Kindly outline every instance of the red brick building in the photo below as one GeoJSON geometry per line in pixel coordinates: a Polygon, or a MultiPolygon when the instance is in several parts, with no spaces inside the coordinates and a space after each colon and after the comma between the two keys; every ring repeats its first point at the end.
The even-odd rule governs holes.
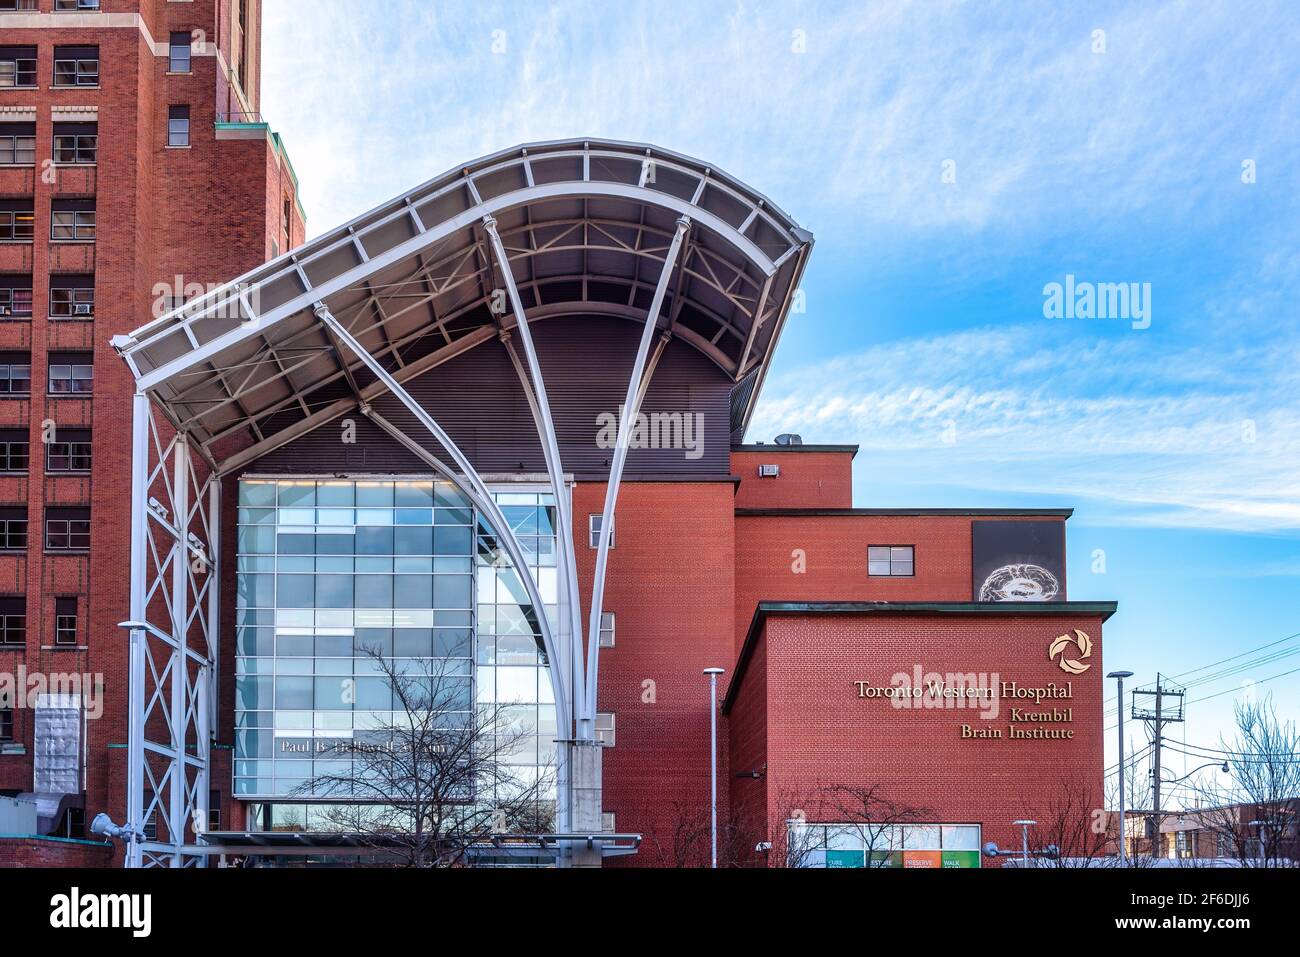
{"type": "Polygon", "coordinates": [[[91,460],[83,475],[49,476],[34,456],[4,496],[33,523],[68,521],[12,550],[10,599],[25,598],[25,631],[0,668],[103,674],[102,716],[82,716],[66,697],[50,697],[47,733],[39,709],[14,711],[11,753],[0,753],[0,792],[69,798],[67,778],[44,778],[33,753],[70,757],[81,807],[123,823],[127,864],[182,863],[214,856],[356,855],[354,836],[327,828],[316,780],[341,762],[323,751],[370,741],[394,708],[361,665],[363,640],[395,660],[452,662],[467,690],[454,716],[505,705],[528,740],[519,767],[554,773],[554,826],[547,834],[499,834],[533,863],[706,864],[711,713],[705,668],[724,667],[718,785],[728,864],[852,864],[827,795],[868,787],[889,802],[887,845],[858,843],[856,860],[946,866],[977,864],[981,841],[1011,844],[1010,821],[1039,811],[1048,785],[1063,777],[1101,783],[1100,629],[1112,606],[1065,602],[1064,523],[1070,513],[853,509],[852,447],[742,444],[812,247],[812,237],[765,197],[706,163],[645,145],[579,139],[510,149],[455,169],[307,244],[281,144],[257,118],[257,4],[159,2],[72,11],[0,13],[4,50],[25,82],[2,94],[18,161],[0,169],[0,188],[31,234],[1,246],[0,273],[31,313],[3,326],[38,381],[56,366],[73,385],[13,401],[11,422],[37,448],[44,420],[86,431],[91,460]],[[973,709],[894,709],[882,693],[916,668],[998,693],[973,709]],[[1011,718],[1001,687],[1068,687],[1068,717],[1011,718]],[[42,178],[44,152],[75,114],[66,136],[98,136],[92,162],[42,178]],[[821,836],[797,861],[786,846],[792,816],[821,836]],[[49,316],[68,275],[76,319],[49,316]],[[160,282],[185,301],[155,310],[160,282]],[[93,288],[90,318],[74,307],[93,288]]]}
{"type": "Polygon", "coordinates": [[[37,725],[60,708],[10,707],[0,708],[0,795],[75,791],[80,805],[51,826],[58,835],[84,837],[85,814],[121,805],[126,742],[127,646],[119,626],[128,610],[122,563],[130,545],[130,413],[133,384],[109,340],[304,241],[304,220],[293,170],[281,141],[260,118],[260,0],[8,0],[0,5],[0,355],[0,450],[0,500],[6,536],[0,547],[0,673],[92,675],[82,697],[97,695],[104,717],[72,722],[60,732],[38,732],[37,725]]]}

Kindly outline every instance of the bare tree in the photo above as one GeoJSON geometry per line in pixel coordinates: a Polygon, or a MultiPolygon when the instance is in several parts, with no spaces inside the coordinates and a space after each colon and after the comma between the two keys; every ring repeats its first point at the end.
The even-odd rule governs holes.
{"type": "Polygon", "coordinates": [[[1030,846],[1040,852],[1037,858],[1043,865],[1060,868],[1083,868],[1113,865],[1115,844],[1110,828],[1112,822],[1100,799],[1101,787],[1079,779],[1063,779],[1044,806],[1037,797],[1034,806],[1025,810],[1025,818],[1038,820],[1029,830],[1030,846]],[[1041,853],[1049,848],[1054,852],[1049,854],[1041,853]]]}
{"type": "Polygon", "coordinates": [[[297,789],[299,795],[329,802],[322,815],[330,828],[351,833],[379,859],[394,866],[417,867],[467,866],[473,863],[469,849],[507,833],[538,834],[553,830],[553,803],[550,771],[519,760],[521,753],[534,742],[536,729],[519,720],[516,712],[499,705],[476,705],[468,691],[469,680],[445,659],[424,659],[415,671],[402,668],[375,648],[363,651],[393,693],[394,718],[378,727],[332,742],[329,751],[316,758],[338,758],[340,770],[321,774],[297,789]]]}
{"type": "Polygon", "coordinates": [[[1195,812],[1205,823],[1205,829],[1214,833],[1217,855],[1234,858],[1245,867],[1300,867],[1300,733],[1294,723],[1280,721],[1269,697],[1260,702],[1238,703],[1235,708],[1236,733],[1232,740],[1220,739],[1228,771],[1226,784],[1219,778],[1204,778],[1198,789],[1208,807],[1195,812]]]}
{"type": "MultiPolygon", "coordinates": [[[[656,866],[679,868],[708,868],[711,864],[712,817],[711,804],[704,800],[679,800],[671,803],[668,814],[644,830],[643,847],[653,852],[656,866]]],[[[743,810],[731,806],[720,815],[718,823],[718,867],[725,868],[748,866],[754,862],[753,846],[749,839],[751,831],[743,810]]]]}
{"type": "Polygon", "coordinates": [[[797,868],[810,866],[818,853],[825,850],[822,825],[833,825],[861,843],[865,851],[865,866],[869,868],[889,866],[889,854],[903,850],[896,840],[899,826],[924,822],[930,811],[894,800],[881,785],[826,785],[814,788],[802,798],[785,798],[778,805],[788,808],[784,831],[773,835],[772,862],[777,866],[797,868]]]}

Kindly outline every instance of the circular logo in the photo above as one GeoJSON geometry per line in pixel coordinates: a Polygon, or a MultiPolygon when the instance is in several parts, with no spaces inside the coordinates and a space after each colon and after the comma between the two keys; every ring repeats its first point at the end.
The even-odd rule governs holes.
{"type": "Polygon", "coordinates": [[[1074,675],[1085,673],[1092,666],[1081,661],[1091,656],[1092,641],[1088,635],[1079,629],[1075,629],[1074,635],[1062,635],[1053,640],[1049,647],[1048,660],[1055,660],[1062,671],[1074,675]]]}

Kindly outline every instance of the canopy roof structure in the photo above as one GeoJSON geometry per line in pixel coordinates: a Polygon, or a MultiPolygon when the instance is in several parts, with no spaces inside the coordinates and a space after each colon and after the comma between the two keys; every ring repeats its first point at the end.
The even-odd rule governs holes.
{"type": "Polygon", "coordinates": [[[761,194],[703,162],[648,145],[596,140],[569,140],[526,145],[496,153],[455,169],[114,341],[144,391],[220,472],[229,472],[385,391],[385,386],[318,319],[321,303],[401,383],[517,326],[483,224],[495,219],[528,322],[580,313],[644,322],[679,219],[691,222],[677,276],[656,319],[660,331],[692,345],[735,381],[732,430],[746,426],[812,246],[812,236],[761,194]]]}
{"type": "Polygon", "coordinates": [[[563,862],[636,848],[601,830],[601,767],[596,712],[604,589],[618,493],[642,399],[667,344],[675,338],[706,357],[731,381],[731,435],[746,425],[812,248],[812,238],[762,195],[696,160],[645,145],[585,140],[521,146],[462,166],[112,342],[133,372],[131,593],[130,722],[127,766],[127,866],[195,866],[212,851],[196,844],[193,822],[206,820],[221,644],[221,501],[223,480],[291,441],[355,409],[462,493],[482,517],[535,609],[547,607],[519,540],[475,464],[405,383],[420,376],[437,387],[435,367],[484,343],[501,340],[527,400],[556,508],[558,601],[556,619],[537,613],[535,636],[549,663],[559,731],[556,776],[556,834],[548,844],[563,862]],[[639,324],[640,330],[608,470],[588,609],[579,587],[569,490],[543,368],[529,327],[544,319],[575,316],[639,324]],[[405,409],[403,425],[371,405],[382,395],[405,409]],[[157,838],[146,838],[142,822],[162,816],[157,838]],[[421,444],[431,438],[450,461],[421,444]]]}

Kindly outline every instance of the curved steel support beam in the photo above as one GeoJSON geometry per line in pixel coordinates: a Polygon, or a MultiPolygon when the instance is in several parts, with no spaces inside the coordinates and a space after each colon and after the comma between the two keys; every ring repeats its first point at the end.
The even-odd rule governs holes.
{"type": "Polygon", "coordinates": [[[677,221],[677,227],[663,267],[642,333],[617,431],[615,452],[612,460],[602,518],[592,592],[587,641],[586,680],[584,690],[583,711],[594,721],[597,704],[596,700],[599,653],[599,638],[602,615],[604,589],[612,521],[618,495],[619,485],[629,449],[630,433],[644,396],[645,376],[650,349],[658,324],[658,319],[673,271],[691,222],[689,218],[683,217],[677,221]]]}
{"type": "MultiPolygon", "coordinates": [[[[396,437],[446,476],[463,491],[472,490],[471,498],[487,516],[513,564],[538,613],[538,621],[547,655],[552,662],[562,662],[541,597],[518,542],[490,492],[468,459],[449,436],[428,413],[338,321],[323,304],[318,304],[314,311],[321,322],[328,327],[349,350],[353,352],[427,430],[451,457],[462,474],[458,476],[398,429],[396,437]]],[[[556,689],[557,718],[564,727],[572,721],[572,692],[563,669],[552,668],[556,689]]]]}
{"type": "MultiPolygon", "coordinates": [[[[531,377],[532,393],[529,398],[542,446],[556,507],[563,561],[563,581],[566,594],[566,630],[569,637],[569,655],[565,665],[571,676],[571,687],[578,688],[582,669],[581,642],[581,601],[578,588],[571,507],[564,483],[562,462],[544,379],[526,315],[495,219],[488,215],[482,222],[504,280],[510,303],[516,317],[517,331],[527,361],[529,376],[524,378],[522,369],[517,370],[526,391],[531,377]]],[[[583,712],[578,712],[578,737],[594,738],[594,721],[585,721],[583,712]]],[[[517,361],[514,350],[507,344],[512,360],[517,361]]]]}

